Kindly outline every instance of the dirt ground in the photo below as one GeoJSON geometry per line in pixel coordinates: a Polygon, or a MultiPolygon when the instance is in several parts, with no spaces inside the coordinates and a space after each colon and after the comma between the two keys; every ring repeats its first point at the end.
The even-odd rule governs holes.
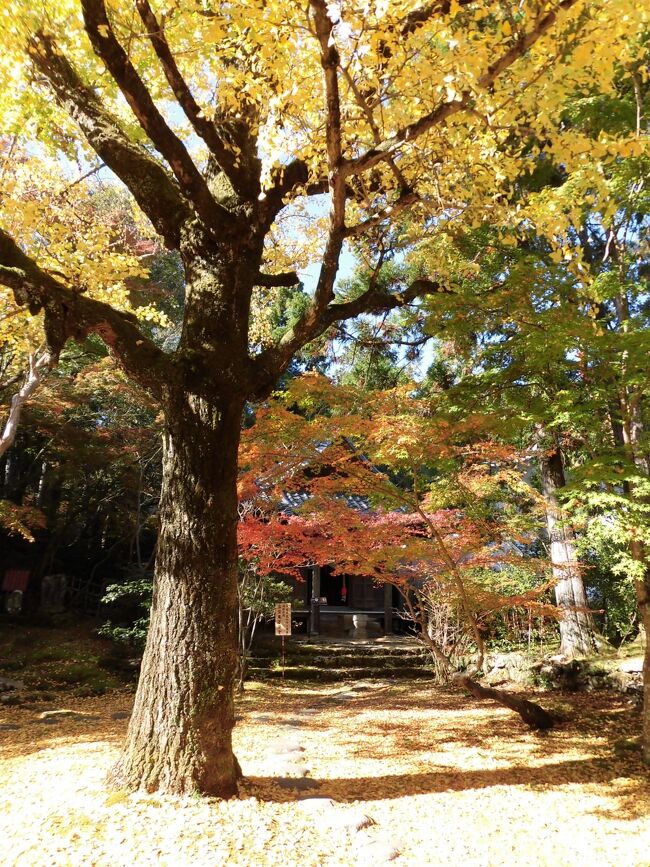
{"type": "Polygon", "coordinates": [[[252,685],[240,703],[234,743],[246,777],[240,799],[222,802],[199,797],[182,799],[107,790],[103,781],[124,737],[132,696],[126,692],[88,698],[74,697],[52,707],[79,712],[50,722],[39,719],[44,707],[0,707],[0,863],[17,867],[67,865],[89,867],[267,865],[463,865],[575,865],[581,867],[648,867],[650,863],[650,776],[627,739],[638,733],[638,710],[627,698],[602,692],[541,698],[566,718],[550,733],[533,734],[510,711],[422,683],[394,685],[368,682],[340,686],[252,685]]]}

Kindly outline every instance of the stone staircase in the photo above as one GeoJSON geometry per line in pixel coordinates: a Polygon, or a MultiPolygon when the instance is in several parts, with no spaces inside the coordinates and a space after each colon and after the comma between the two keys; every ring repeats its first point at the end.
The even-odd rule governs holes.
{"type": "MultiPolygon", "coordinates": [[[[363,680],[396,680],[402,678],[429,678],[433,675],[430,656],[412,639],[393,638],[361,641],[311,640],[288,638],[285,642],[285,657],[284,676],[286,680],[329,682],[363,680]]],[[[280,639],[264,635],[254,646],[249,663],[248,680],[256,680],[282,678],[281,651],[280,639]]]]}

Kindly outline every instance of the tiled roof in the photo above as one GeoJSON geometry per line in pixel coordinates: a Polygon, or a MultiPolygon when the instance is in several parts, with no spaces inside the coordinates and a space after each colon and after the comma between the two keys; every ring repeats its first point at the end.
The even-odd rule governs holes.
{"type": "MultiPolygon", "coordinates": [[[[291,514],[304,505],[311,499],[311,494],[306,491],[284,491],[280,503],[280,510],[287,514],[291,514]]],[[[349,494],[340,494],[336,497],[343,500],[351,508],[361,512],[368,513],[372,510],[370,504],[366,497],[349,494]]]]}

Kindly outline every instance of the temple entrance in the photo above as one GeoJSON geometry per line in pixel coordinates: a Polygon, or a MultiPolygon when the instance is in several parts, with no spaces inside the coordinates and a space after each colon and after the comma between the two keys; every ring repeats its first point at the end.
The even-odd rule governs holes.
{"type": "Polygon", "coordinates": [[[349,577],[341,574],[334,575],[333,570],[331,566],[321,566],[320,587],[320,596],[327,598],[327,606],[349,606],[349,597],[350,581],[349,577]]]}

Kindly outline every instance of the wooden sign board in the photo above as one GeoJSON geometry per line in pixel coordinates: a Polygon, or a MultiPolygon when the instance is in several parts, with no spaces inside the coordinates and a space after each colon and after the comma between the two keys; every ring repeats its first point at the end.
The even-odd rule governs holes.
{"type": "Polygon", "coordinates": [[[291,636],[291,603],[277,603],[275,606],[275,636],[291,636]]]}

